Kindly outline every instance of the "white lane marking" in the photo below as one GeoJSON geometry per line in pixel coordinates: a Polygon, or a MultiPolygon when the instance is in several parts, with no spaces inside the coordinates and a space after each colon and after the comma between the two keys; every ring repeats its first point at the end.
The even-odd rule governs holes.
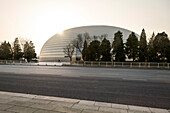
{"type": "Polygon", "coordinates": [[[134,78],[123,78],[121,79],[126,80],[139,81],[147,81],[147,79],[134,78]]]}

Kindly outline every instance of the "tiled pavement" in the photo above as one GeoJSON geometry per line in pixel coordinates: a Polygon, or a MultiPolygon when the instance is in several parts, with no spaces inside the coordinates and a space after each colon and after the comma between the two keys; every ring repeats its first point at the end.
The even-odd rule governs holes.
{"type": "Polygon", "coordinates": [[[145,107],[135,106],[124,105],[120,104],[108,103],[99,102],[82,100],[65,98],[54,97],[46,96],[35,95],[16,93],[4,92],[0,92],[0,113],[170,113],[170,110],[154,108],[145,107]]]}

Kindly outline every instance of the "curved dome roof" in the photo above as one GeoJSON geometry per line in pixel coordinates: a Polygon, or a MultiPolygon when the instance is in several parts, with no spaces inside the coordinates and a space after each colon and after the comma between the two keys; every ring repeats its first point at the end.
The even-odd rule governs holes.
{"type": "MultiPolygon", "coordinates": [[[[64,54],[63,49],[69,43],[73,40],[76,39],[78,34],[89,33],[90,36],[100,36],[104,34],[106,34],[109,36],[105,37],[112,43],[114,38],[114,34],[118,31],[121,31],[123,34],[123,40],[125,43],[129,35],[132,31],[130,31],[126,29],[121,28],[112,26],[101,26],[97,25],[99,26],[87,26],[77,27],[65,30],[62,34],[57,34],[48,39],[43,46],[40,53],[40,61],[56,61],[60,60],[60,61],[68,59],[69,58],[65,58],[66,55],[64,54]]],[[[136,34],[137,38],[138,37],[140,36],[136,34]]]]}

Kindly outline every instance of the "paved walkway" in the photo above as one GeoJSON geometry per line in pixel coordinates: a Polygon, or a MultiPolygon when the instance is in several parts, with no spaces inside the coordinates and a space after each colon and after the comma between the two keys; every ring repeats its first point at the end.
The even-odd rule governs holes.
{"type": "Polygon", "coordinates": [[[154,108],[144,107],[134,106],[117,104],[111,103],[107,103],[91,101],[82,100],[65,98],[53,97],[47,96],[35,95],[16,93],[4,92],[0,92],[0,113],[170,113],[170,110],[154,108]]]}

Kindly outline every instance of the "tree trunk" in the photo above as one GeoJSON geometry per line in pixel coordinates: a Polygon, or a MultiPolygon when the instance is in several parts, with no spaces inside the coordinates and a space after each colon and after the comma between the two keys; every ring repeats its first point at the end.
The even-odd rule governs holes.
{"type": "Polygon", "coordinates": [[[70,63],[72,63],[72,57],[70,57],[70,63]]]}

